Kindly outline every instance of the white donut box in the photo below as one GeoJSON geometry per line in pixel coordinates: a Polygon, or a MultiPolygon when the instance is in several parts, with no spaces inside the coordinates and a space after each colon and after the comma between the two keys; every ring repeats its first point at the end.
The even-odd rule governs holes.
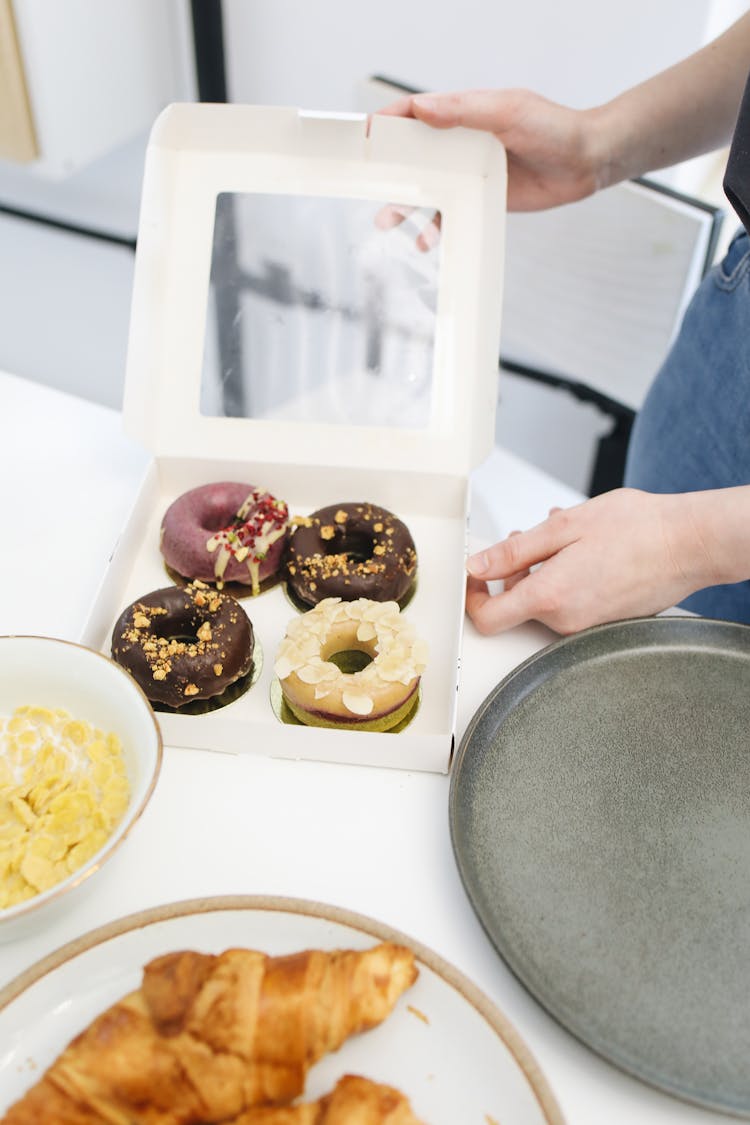
{"type": "Polygon", "coordinates": [[[116,545],[84,630],[83,643],[109,654],[113,624],[125,606],[144,594],[170,584],[159,549],[160,521],[169,503],[187,489],[219,479],[259,484],[287,502],[292,514],[305,515],[327,504],[366,500],[387,507],[408,524],[420,558],[416,593],[403,611],[430,647],[418,711],[399,733],[333,730],[282,723],[270,703],[275,653],[290,618],[297,614],[282,584],[239,602],[250,617],[263,654],[258,682],[235,702],[201,715],[157,713],[164,739],[170,746],[447,772],[453,751],[463,625],[470,473],[492,450],[495,426],[504,250],[506,170],[503,147],[487,134],[461,129],[437,131],[403,118],[307,113],[291,108],[175,103],[154,124],[147,154],[139,227],[123,412],[126,431],[154,454],[131,514],[116,545]],[[247,416],[227,416],[220,404],[227,368],[209,377],[220,299],[215,262],[217,199],[231,198],[251,216],[272,199],[271,221],[257,224],[235,254],[271,326],[250,339],[251,384],[263,399],[273,392],[282,402],[247,416]],[[293,278],[322,265],[340,290],[335,256],[325,240],[331,206],[360,219],[365,204],[374,214],[393,201],[416,208],[408,223],[386,232],[367,216],[366,252],[346,255],[359,272],[351,297],[332,311],[293,278]],[[377,358],[368,370],[353,353],[345,333],[375,331],[362,322],[362,307],[376,318],[388,301],[400,324],[367,338],[372,347],[407,347],[382,381],[377,358]],[[413,284],[411,294],[383,292],[382,274],[369,305],[356,306],[363,276],[371,286],[370,259],[397,247],[397,285],[413,284]],[[292,267],[272,292],[277,266],[252,262],[253,245],[266,239],[276,214],[300,218],[274,234],[292,267]],[[416,248],[414,233],[430,208],[439,210],[442,223],[439,246],[425,254],[416,248]],[[410,309],[425,310],[433,333],[429,346],[407,341],[410,309]],[[407,358],[413,345],[431,370],[416,378],[407,358]],[[320,347],[325,330],[337,335],[336,347],[320,347]],[[324,218],[305,224],[306,207],[324,218]],[[272,284],[257,296],[261,273],[272,284]],[[423,387],[418,397],[409,397],[414,382],[423,387]]]}

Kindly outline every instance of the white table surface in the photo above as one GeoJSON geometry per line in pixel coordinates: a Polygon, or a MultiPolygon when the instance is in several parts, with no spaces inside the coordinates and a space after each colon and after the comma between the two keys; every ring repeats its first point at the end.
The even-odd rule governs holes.
{"type": "MultiPolygon", "coordinates": [[[[99,878],[88,895],[37,936],[0,946],[0,987],[39,958],[90,929],[134,911],[184,899],[223,894],[264,894],[302,898],[340,906],[389,924],[429,946],[476,982],[511,1020],[536,1057],[570,1125],[708,1125],[730,1119],[683,1103],[630,1078],[593,1053],[552,1020],[511,974],[493,948],[472,911],[456,870],[448,829],[449,776],[166,748],[161,777],[148,807],[124,848],[110,861],[112,878],[99,878]]],[[[118,413],[0,372],[0,509],[4,521],[0,559],[0,633],[44,634],[77,641],[114,544],[134,497],[149,456],[125,438],[118,413]]],[[[475,476],[472,532],[483,542],[539,521],[553,504],[568,505],[580,499],[575,492],[499,449],[475,476]]],[[[514,666],[555,637],[533,623],[496,638],[481,638],[466,622],[458,737],[487,693],[514,666]]]]}

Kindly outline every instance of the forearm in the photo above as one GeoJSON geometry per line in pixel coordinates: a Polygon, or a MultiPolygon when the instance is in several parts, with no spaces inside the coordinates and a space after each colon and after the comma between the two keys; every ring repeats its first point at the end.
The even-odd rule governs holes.
{"type": "Polygon", "coordinates": [[[678,498],[675,513],[674,538],[670,537],[676,561],[685,572],[695,589],[750,579],[750,485],[684,494],[678,498]]]}
{"type": "Polygon", "coordinates": [[[644,173],[672,165],[723,146],[730,140],[750,64],[750,13],[747,13],[716,39],[692,55],[650,79],[626,91],[608,103],[589,111],[591,143],[595,151],[593,161],[597,169],[597,187],[601,188],[644,173]]]}

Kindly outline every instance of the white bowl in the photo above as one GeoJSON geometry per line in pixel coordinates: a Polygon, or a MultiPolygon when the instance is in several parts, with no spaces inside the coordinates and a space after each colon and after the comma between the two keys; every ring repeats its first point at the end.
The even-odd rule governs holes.
{"type": "Polygon", "coordinates": [[[85,720],[103,731],[115,733],[121,741],[125,767],[130,787],[130,799],[126,812],[102,848],[81,867],[59,883],[29,899],[0,911],[0,941],[15,939],[37,929],[59,909],[68,905],[118,848],[142,813],[154,789],[162,762],[162,738],[155,716],[144,694],[128,673],[107,657],[86,647],[62,640],[37,636],[0,636],[0,715],[9,717],[17,707],[25,705],[66,709],[74,719],[85,720]]]}

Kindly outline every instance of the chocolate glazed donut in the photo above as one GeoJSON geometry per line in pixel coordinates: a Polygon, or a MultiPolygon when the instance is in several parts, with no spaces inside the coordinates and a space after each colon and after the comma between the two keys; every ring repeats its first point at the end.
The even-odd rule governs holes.
{"type": "Polygon", "coordinates": [[[298,518],[287,546],[285,569],[288,584],[293,594],[304,604],[315,605],[326,597],[337,597],[348,602],[362,597],[377,601],[400,601],[408,593],[416,577],[417,555],[412,536],[405,524],[389,511],[366,502],[337,504],[322,508],[308,517],[298,518]]]}
{"type": "Polygon", "coordinates": [[[176,708],[193,701],[212,698],[221,694],[232,684],[249,672],[253,661],[254,636],[251,623],[236,599],[196,582],[184,588],[174,586],[149,593],[126,608],[113,629],[112,657],[132,675],[150,701],[176,708]]]}

